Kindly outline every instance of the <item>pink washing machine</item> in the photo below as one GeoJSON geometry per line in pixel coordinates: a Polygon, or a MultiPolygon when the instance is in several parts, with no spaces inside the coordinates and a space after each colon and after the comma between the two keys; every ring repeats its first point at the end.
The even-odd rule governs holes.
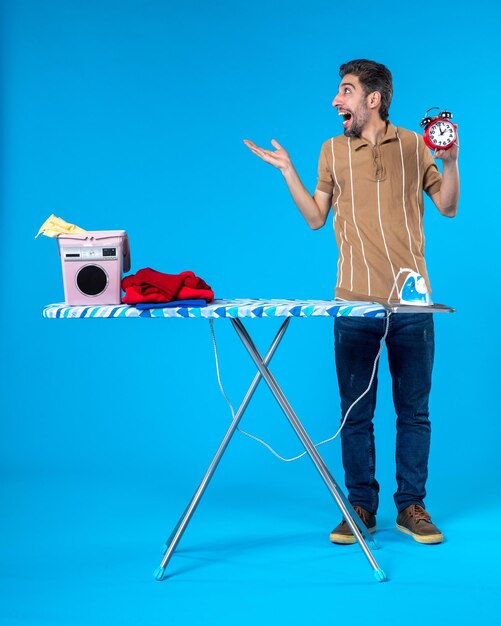
{"type": "Polygon", "coordinates": [[[127,234],[122,230],[115,231],[89,231],[84,233],[61,235],[57,237],[62,268],[65,301],[66,305],[115,305],[121,303],[121,286],[122,272],[130,271],[130,252],[127,234]]]}

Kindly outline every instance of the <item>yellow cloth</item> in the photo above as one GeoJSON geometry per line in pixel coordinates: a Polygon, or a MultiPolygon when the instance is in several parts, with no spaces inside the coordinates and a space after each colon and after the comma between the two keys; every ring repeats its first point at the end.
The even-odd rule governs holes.
{"type": "Polygon", "coordinates": [[[49,237],[56,237],[60,234],[68,234],[83,233],[88,232],[83,229],[60,218],[52,214],[43,224],[40,228],[35,238],[42,234],[49,237]]]}

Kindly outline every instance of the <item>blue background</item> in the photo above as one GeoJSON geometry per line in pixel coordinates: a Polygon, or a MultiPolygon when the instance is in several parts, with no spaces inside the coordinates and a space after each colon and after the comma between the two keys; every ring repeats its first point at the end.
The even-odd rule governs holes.
{"type": "MultiPolygon", "coordinates": [[[[440,624],[444,618],[485,620],[497,609],[499,543],[494,532],[500,514],[498,445],[501,429],[495,393],[499,372],[497,259],[499,227],[497,121],[493,108],[498,99],[498,5],[484,0],[443,9],[433,5],[403,6],[398,2],[202,2],[82,0],[13,0],[2,5],[1,322],[2,343],[0,623],[23,624],[326,624],[355,615],[390,624],[409,618],[440,624]],[[438,547],[419,546],[394,530],[394,418],[386,357],[381,364],[376,428],[381,498],[378,559],[391,581],[377,586],[359,548],[330,546],[326,535],[339,519],[338,510],[308,459],[285,465],[247,438],[235,436],[169,567],[170,579],[154,583],[151,573],[161,559],[158,550],[201,479],[229,423],[230,414],[217,386],[208,323],[202,320],[49,321],[40,317],[44,304],[63,300],[60,264],[54,241],[33,236],[51,212],[87,229],[126,229],[131,241],[133,270],[148,266],[171,274],[190,268],[210,283],[219,297],[331,298],[335,281],[336,253],[330,218],[324,230],[310,231],[295,208],[280,174],[253,156],[241,142],[244,137],[266,146],[276,137],[290,152],[304,183],[313,192],[320,144],[342,128],[330,103],[337,89],[339,64],[363,56],[386,64],[395,76],[391,121],[416,131],[425,109],[436,105],[451,110],[460,126],[462,190],[457,219],[443,219],[428,201],[426,208],[427,261],[436,300],[457,307],[456,315],[436,317],[437,350],[432,401],[433,439],[427,504],[448,540],[438,547]]],[[[330,435],[338,425],[338,399],[334,369],[331,319],[295,320],[271,367],[314,441],[330,435]]],[[[300,445],[265,386],[260,387],[241,425],[267,440],[288,457],[301,451],[300,445]]],[[[225,389],[237,407],[255,370],[228,322],[215,323],[225,389]]],[[[276,331],[277,322],[256,320],[248,328],[263,352],[276,331]]],[[[321,449],[335,477],[342,483],[339,441],[321,449]]]]}

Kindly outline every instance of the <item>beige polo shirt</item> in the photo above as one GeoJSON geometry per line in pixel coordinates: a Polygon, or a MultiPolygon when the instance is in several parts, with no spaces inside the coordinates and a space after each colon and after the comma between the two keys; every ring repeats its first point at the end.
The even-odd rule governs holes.
{"type": "MultiPolygon", "coordinates": [[[[400,268],[409,268],[423,275],[431,293],[424,255],[425,240],[423,230],[423,189],[430,196],[440,190],[441,176],[431,154],[419,134],[394,126],[388,121],[386,134],[379,144],[374,145],[362,138],[348,138],[342,134],[323,143],[319,160],[317,189],[332,195],[335,234],[339,252],[337,273],[336,298],[386,302],[400,268]]],[[[397,282],[400,290],[405,275],[401,275],[397,282]]],[[[398,299],[395,290],[391,300],[398,299]]]]}

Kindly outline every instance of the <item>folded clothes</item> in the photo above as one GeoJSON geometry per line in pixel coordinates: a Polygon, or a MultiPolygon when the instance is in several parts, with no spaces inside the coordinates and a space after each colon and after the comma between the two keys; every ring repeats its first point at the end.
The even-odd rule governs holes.
{"type": "Polygon", "coordinates": [[[209,285],[191,271],[187,271],[176,274],[165,274],[149,268],[143,268],[133,275],[126,276],[122,281],[122,288],[125,292],[125,296],[121,297],[124,304],[151,303],[162,303],[177,300],[204,300],[211,302],[214,298],[214,293],[209,285]]]}
{"type": "Polygon", "coordinates": [[[85,233],[86,231],[76,225],[67,222],[61,218],[57,217],[53,214],[51,214],[40,228],[35,238],[42,234],[49,237],[56,237],[60,234],[70,234],[85,233]]]}
{"type": "Polygon", "coordinates": [[[163,308],[186,307],[203,307],[207,306],[207,300],[192,299],[194,300],[179,300],[167,302],[155,303],[149,303],[143,302],[134,304],[136,308],[142,310],[156,308],[163,308]]]}

